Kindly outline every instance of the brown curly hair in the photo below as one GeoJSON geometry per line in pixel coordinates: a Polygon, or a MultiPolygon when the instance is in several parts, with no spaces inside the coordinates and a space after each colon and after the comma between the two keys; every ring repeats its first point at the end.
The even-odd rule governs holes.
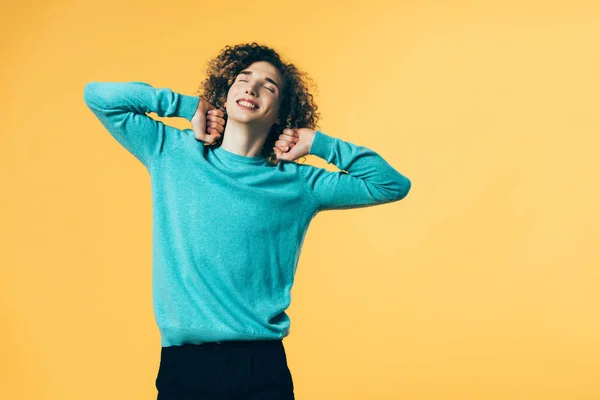
{"type": "MultiPolygon", "coordinates": [[[[285,128],[302,128],[317,129],[317,122],[320,116],[312,94],[308,90],[308,83],[313,80],[305,73],[300,71],[293,63],[284,63],[278,53],[270,47],[253,42],[231,46],[225,46],[215,58],[209,61],[206,71],[207,78],[200,85],[196,93],[200,97],[225,113],[226,122],[227,116],[225,105],[229,89],[240,72],[255,62],[266,61],[273,65],[281,74],[284,82],[281,99],[281,104],[278,116],[280,123],[275,122],[271,128],[260,154],[265,157],[270,164],[277,165],[279,161],[274,153],[273,147],[285,128]]],[[[220,146],[220,142],[210,145],[216,147],[220,146]]],[[[316,87],[314,83],[310,86],[316,87]]]]}

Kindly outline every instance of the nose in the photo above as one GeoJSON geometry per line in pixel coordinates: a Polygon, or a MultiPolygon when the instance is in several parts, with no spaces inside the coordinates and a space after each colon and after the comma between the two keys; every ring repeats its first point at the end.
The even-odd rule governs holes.
{"type": "Polygon", "coordinates": [[[252,96],[257,96],[257,94],[258,90],[255,88],[257,84],[260,85],[260,82],[254,81],[250,81],[252,82],[247,82],[247,86],[245,90],[245,93],[248,93],[254,95],[252,96]]]}

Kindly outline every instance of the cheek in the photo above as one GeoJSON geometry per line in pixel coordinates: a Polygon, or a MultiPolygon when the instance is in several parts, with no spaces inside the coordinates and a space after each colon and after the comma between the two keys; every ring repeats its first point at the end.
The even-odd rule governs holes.
{"type": "Polygon", "coordinates": [[[234,88],[232,88],[228,91],[227,96],[227,101],[229,102],[234,100],[236,96],[234,88]]]}
{"type": "Polygon", "coordinates": [[[234,95],[230,95],[232,96],[228,97],[227,101],[232,108],[235,104],[236,105],[235,101],[235,97],[234,95]]]}
{"type": "Polygon", "coordinates": [[[277,99],[273,99],[275,100],[271,103],[271,108],[275,114],[278,114],[280,110],[280,105],[277,99]]]}

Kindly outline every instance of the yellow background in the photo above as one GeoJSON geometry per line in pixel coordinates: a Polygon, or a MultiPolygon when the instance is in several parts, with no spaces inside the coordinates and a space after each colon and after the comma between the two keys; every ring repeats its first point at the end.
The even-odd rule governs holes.
{"type": "MultiPolygon", "coordinates": [[[[414,183],[410,194],[400,202],[371,208],[323,212],[314,219],[306,238],[292,294],[291,333],[284,341],[298,399],[404,399],[413,400],[600,399],[600,299],[599,212],[600,4],[592,1],[430,1],[270,2],[134,1],[69,2],[3,1],[1,22],[0,171],[1,177],[0,390],[4,399],[153,399],[161,348],[151,306],[151,188],[146,169],[105,131],[83,102],[83,88],[88,81],[140,81],[192,95],[204,77],[205,65],[223,46],[254,41],[273,47],[316,80],[322,132],[374,149],[414,183]]],[[[173,118],[168,123],[181,128],[191,128],[185,119],[173,118]]],[[[311,155],[305,162],[337,170],[311,155]]]]}

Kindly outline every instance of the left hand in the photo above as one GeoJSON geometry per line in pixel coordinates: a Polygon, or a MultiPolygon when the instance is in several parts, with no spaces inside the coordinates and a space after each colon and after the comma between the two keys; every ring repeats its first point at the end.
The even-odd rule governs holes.
{"type": "Polygon", "coordinates": [[[308,155],[317,130],[305,128],[295,128],[297,129],[286,128],[275,143],[275,147],[273,147],[275,154],[278,160],[293,161],[305,155],[308,155]]]}

